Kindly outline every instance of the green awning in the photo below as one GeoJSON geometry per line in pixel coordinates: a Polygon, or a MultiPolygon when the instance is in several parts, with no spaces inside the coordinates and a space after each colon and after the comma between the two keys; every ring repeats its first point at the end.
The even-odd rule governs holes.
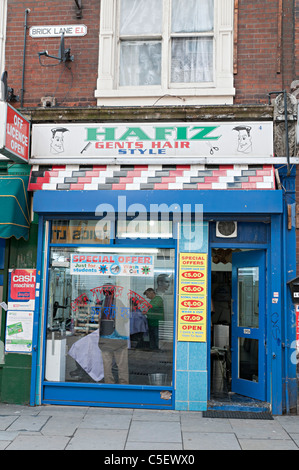
{"type": "Polygon", "coordinates": [[[17,175],[0,175],[0,238],[9,238],[14,237],[19,240],[22,236],[27,241],[29,236],[30,217],[27,188],[28,184],[29,176],[17,175]]]}

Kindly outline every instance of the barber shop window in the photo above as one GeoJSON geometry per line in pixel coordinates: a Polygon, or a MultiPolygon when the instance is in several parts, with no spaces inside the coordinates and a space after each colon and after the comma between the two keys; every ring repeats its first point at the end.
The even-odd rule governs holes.
{"type": "MultiPolygon", "coordinates": [[[[159,248],[130,248],[110,246],[66,247],[53,245],[58,230],[62,230],[63,224],[52,224],[52,244],[50,249],[48,295],[46,356],[45,378],[48,381],[61,382],[159,386],[172,384],[173,356],[174,274],[175,254],[173,249],[159,248]]],[[[58,233],[73,238],[73,227],[78,228],[77,221],[58,233]]]]}

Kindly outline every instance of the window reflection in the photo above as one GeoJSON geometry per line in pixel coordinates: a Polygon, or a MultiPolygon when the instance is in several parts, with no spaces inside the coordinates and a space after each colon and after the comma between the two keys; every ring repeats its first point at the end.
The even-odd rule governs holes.
{"type": "Polygon", "coordinates": [[[174,299],[173,295],[174,267],[174,249],[143,249],[135,250],[107,248],[101,254],[99,249],[85,253],[83,248],[52,248],[50,258],[49,292],[47,330],[47,344],[45,378],[49,381],[68,382],[86,382],[149,385],[172,385],[173,343],[173,317],[174,299]]]}

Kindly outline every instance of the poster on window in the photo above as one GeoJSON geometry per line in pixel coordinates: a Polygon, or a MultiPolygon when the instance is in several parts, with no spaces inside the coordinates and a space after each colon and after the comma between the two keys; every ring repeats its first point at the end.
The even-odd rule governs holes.
{"type": "Polygon", "coordinates": [[[26,353],[31,353],[32,351],[33,320],[34,313],[29,311],[8,311],[7,314],[6,328],[5,343],[5,352],[26,353]]]}
{"type": "Polygon", "coordinates": [[[9,279],[8,302],[8,310],[28,310],[33,311],[35,307],[35,298],[36,276],[36,269],[9,269],[9,279]]]}
{"type": "Polygon", "coordinates": [[[207,254],[197,253],[180,253],[179,283],[178,314],[178,341],[195,342],[206,342],[207,308],[207,254]]]}
{"type": "Polygon", "coordinates": [[[75,275],[90,275],[97,276],[106,275],[125,276],[154,277],[154,260],[153,256],[147,255],[137,255],[113,253],[95,254],[85,254],[77,253],[71,255],[70,268],[70,274],[75,275]]]}

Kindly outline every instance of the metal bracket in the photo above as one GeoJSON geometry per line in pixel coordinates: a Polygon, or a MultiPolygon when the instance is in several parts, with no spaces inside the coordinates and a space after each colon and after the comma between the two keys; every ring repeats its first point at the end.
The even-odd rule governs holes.
{"type": "Polygon", "coordinates": [[[77,18],[82,18],[82,11],[83,7],[82,4],[82,0],[75,0],[76,6],[77,6],[77,10],[76,14],[77,18]]]}

